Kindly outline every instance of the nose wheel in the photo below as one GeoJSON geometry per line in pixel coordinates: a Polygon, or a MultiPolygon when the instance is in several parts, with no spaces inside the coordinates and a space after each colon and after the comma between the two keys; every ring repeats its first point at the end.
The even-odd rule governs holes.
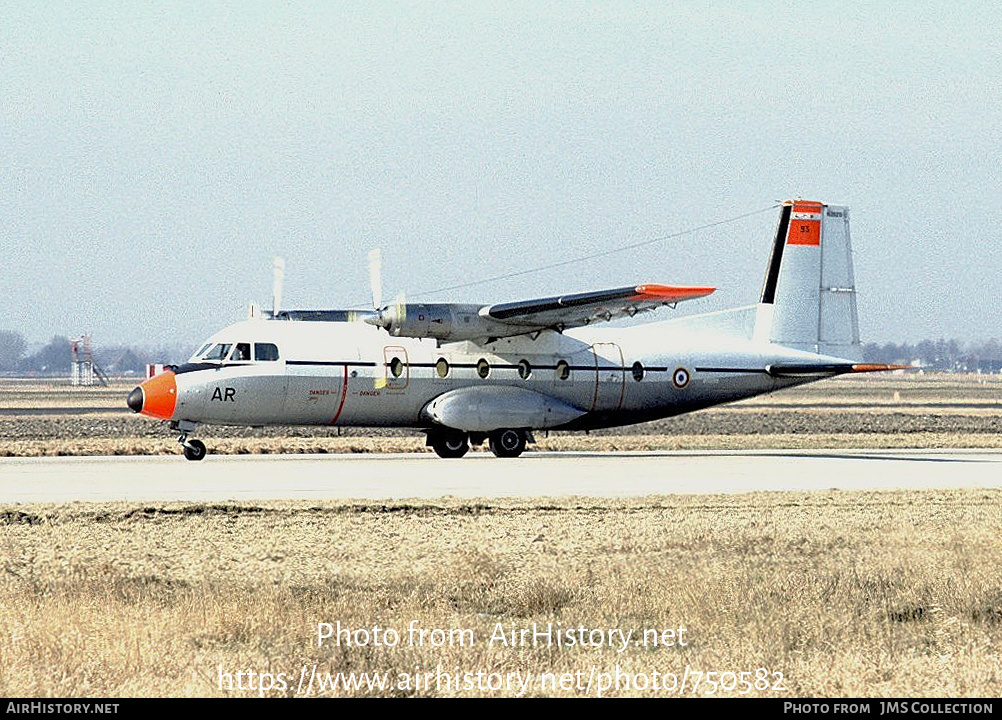
{"type": "Polygon", "coordinates": [[[183,446],[183,452],[186,459],[190,461],[199,461],[203,459],[207,453],[207,449],[203,442],[197,439],[187,440],[187,435],[183,434],[178,439],[179,443],[183,446]]]}

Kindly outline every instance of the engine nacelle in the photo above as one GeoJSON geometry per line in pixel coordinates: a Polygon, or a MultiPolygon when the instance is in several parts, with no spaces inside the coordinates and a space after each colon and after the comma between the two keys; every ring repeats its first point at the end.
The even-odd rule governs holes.
{"type": "Polygon", "coordinates": [[[482,304],[429,303],[391,304],[365,320],[369,323],[385,329],[390,335],[399,337],[428,338],[456,341],[511,334],[511,325],[494,321],[479,314],[482,304]]]}

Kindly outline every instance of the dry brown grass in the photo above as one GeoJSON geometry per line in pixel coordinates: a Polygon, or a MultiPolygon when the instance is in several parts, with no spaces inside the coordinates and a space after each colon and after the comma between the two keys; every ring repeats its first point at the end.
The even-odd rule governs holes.
{"type": "MultiPolygon", "coordinates": [[[[431,451],[425,445],[424,437],[321,437],[315,438],[279,437],[275,438],[215,438],[207,441],[213,454],[263,454],[417,452],[431,451]]],[[[119,439],[97,438],[11,441],[0,442],[0,457],[151,455],[180,454],[181,448],[172,434],[161,439],[145,438],[127,438],[119,439]]]]}
{"type": "MultiPolygon", "coordinates": [[[[549,438],[541,435],[529,451],[642,451],[854,448],[873,449],[1002,448],[1002,435],[982,433],[925,433],[900,434],[820,433],[810,435],[787,433],[744,435],[657,435],[653,434],[611,435],[555,434],[549,438]]],[[[338,437],[216,438],[208,441],[211,453],[229,455],[262,454],[342,454],[431,452],[423,437],[360,437],[338,437]]],[[[92,456],[180,454],[181,448],[174,439],[127,438],[123,439],[87,438],[83,439],[28,440],[0,442],[0,457],[92,456]]],[[[486,444],[473,451],[487,452],[486,444]]]]}
{"type": "MultiPolygon", "coordinates": [[[[630,672],[753,671],[761,667],[783,673],[784,696],[995,696],[1002,678],[1002,570],[1002,492],[830,492],[606,500],[579,500],[336,504],[29,506],[0,509],[0,694],[11,696],[171,696],[256,695],[256,691],[219,691],[218,670],[298,674],[303,665],[323,671],[410,673],[427,670],[556,673],[624,670],[630,672]],[[578,628],[687,628],[686,648],[488,648],[494,625],[529,627],[535,622],[578,628]],[[317,622],[338,622],[354,628],[396,628],[403,636],[396,648],[316,646],[317,622]],[[405,630],[413,619],[423,628],[471,629],[478,642],[474,647],[410,647],[405,630]]],[[[385,691],[376,694],[456,695],[433,688],[385,691]]],[[[534,688],[530,694],[577,695],[581,692],[534,688]]],[[[623,689],[606,694],[654,694],[623,689]]]]}

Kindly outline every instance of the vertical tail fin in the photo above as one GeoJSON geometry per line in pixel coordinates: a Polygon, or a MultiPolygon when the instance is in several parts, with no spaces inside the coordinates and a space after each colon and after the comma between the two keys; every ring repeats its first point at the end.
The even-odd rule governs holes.
{"type": "Polygon", "coordinates": [[[849,212],[846,206],[831,206],[817,201],[793,200],[783,204],[761,298],[755,331],[756,338],[793,348],[858,361],[861,357],[849,229],[849,212]]]}

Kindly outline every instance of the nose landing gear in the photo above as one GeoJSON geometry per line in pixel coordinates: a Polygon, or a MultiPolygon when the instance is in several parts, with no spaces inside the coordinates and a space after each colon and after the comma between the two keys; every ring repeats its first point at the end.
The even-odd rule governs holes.
{"type": "Polygon", "coordinates": [[[171,423],[171,429],[180,432],[178,442],[182,445],[185,458],[190,461],[199,461],[203,459],[207,453],[207,449],[203,442],[196,439],[188,440],[188,432],[195,428],[195,423],[188,421],[176,421],[171,423]]]}
{"type": "Polygon", "coordinates": [[[206,446],[200,441],[196,439],[188,441],[185,435],[179,436],[179,441],[182,445],[185,458],[190,461],[198,461],[203,459],[207,452],[206,446]]]}

